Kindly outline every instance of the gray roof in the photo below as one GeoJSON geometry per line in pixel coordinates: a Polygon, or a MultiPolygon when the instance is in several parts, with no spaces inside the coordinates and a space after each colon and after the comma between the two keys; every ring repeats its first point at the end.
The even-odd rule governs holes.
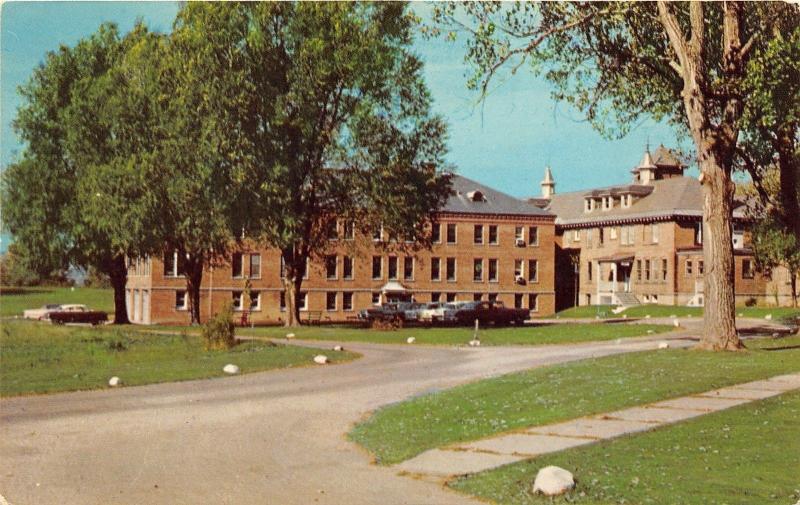
{"type": "MultiPolygon", "coordinates": [[[[584,212],[584,200],[587,195],[595,195],[617,193],[616,188],[629,188],[632,186],[620,186],[596,189],[588,192],[582,191],[554,195],[547,210],[557,215],[556,224],[564,226],[576,226],[607,222],[653,218],[678,217],[702,217],[702,192],[700,182],[694,177],[683,176],[651,181],[652,192],[635,200],[629,208],[623,208],[618,205],[606,211],[596,208],[590,212],[584,212]]],[[[734,211],[734,217],[745,217],[740,207],[734,211]]]]}
{"type": "Polygon", "coordinates": [[[552,213],[530,204],[525,200],[519,199],[493,189],[478,182],[459,175],[453,174],[451,180],[453,193],[448,199],[441,211],[466,214],[495,214],[554,217],[552,213]]]}

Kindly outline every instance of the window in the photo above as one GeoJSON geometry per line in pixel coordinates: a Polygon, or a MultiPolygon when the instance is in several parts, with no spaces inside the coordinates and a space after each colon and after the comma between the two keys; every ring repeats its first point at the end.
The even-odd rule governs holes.
{"type": "Polygon", "coordinates": [[[601,227],[599,228],[598,229],[598,246],[602,246],[604,243],[604,229],[605,228],[601,227]]]}
{"type": "Polygon", "coordinates": [[[439,223],[432,223],[432,226],[431,239],[433,243],[441,243],[441,224],[439,223]]]}
{"type": "Polygon", "coordinates": [[[379,305],[381,302],[381,293],[379,292],[372,292],[372,296],[371,301],[373,305],[379,305]]]}
{"type": "Polygon", "coordinates": [[[480,293],[474,293],[473,296],[473,301],[479,302],[482,301],[483,295],[480,293]]]}
{"type": "Polygon", "coordinates": [[[298,310],[303,311],[308,310],[308,293],[306,292],[300,292],[299,296],[298,307],[299,305],[298,310]]]}
{"type": "Polygon", "coordinates": [[[353,258],[348,256],[343,256],[343,279],[353,279],[353,275],[354,267],[353,269],[354,262],[353,258]]]}
{"type": "Polygon", "coordinates": [[[644,260],[645,268],[645,280],[648,281],[651,279],[650,274],[650,261],[651,260],[648,259],[644,260]]]}
{"type": "Polygon", "coordinates": [[[514,263],[514,276],[515,280],[516,280],[523,277],[524,273],[523,261],[519,259],[517,259],[514,263]]]}
{"type": "Polygon", "coordinates": [[[403,267],[404,275],[403,273],[404,280],[410,281],[414,279],[414,257],[405,257],[404,260],[404,269],[403,267]]]}
{"type": "Polygon", "coordinates": [[[343,235],[345,240],[354,240],[355,230],[355,224],[351,221],[346,221],[343,225],[343,235]]]}
{"type": "Polygon", "coordinates": [[[440,280],[440,258],[436,257],[431,257],[431,280],[436,281],[440,280]]]}
{"type": "Polygon", "coordinates": [[[337,255],[329,255],[325,257],[325,262],[326,276],[328,280],[333,280],[337,278],[337,255]]]}
{"type": "Polygon", "coordinates": [[[660,227],[658,224],[655,224],[651,225],[651,233],[652,243],[656,245],[659,241],[660,236],[659,238],[660,232],[659,234],[660,227]]]}
{"type": "Polygon", "coordinates": [[[633,245],[634,241],[634,230],[633,226],[623,226],[620,230],[620,243],[623,245],[633,245]]]}
{"type": "Polygon", "coordinates": [[[520,309],[524,308],[523,305],[523,295],[519,293],[518,293],[514,295],[514,307],[518,309],[520,309]]]}
{"type": "Polygon", "coordinates": [[[613,197],[608,196],[610,197],[603,197],[603,210],[610,210],[613,206],[613,197]]]}
{"type": "Polygon", "coordinates": [[[244,277],[243,266],[243,257],[242,253],[234,253],[232,257],[232,278],[240,278],[244,277]]]}
{"type": "Polygon", "coordinates": [[[516,226],[515,229],[515,243],[518,245],[524,245],[525,241],[524,240],[524,227],[520,226],[516,226]]]}
{"type": "Polygon", "coordinates": [[[580,234],[580,230],[576,229],[577,230],[573,230],[573,241],[576,242],[580,242],[581,240],[580,234]]]}
{"type": "Polygon", "coordinates": [[[488,268],[488,280],[491,282],[498,282],[498,259],[489,259],[488,268]]]}
{"type": "Polygon", "coordinates": [[[452,292],[446,294],[446,301],[448,302],[452,302],[456,301],[456,293],[452,293],[452,292]]]}
{"type": "Polygon", "coordinates": [[[528,282],[538,282],[538,260],[528,260],[528,282]]]}
{"type": "Polygon", "coordinates": [[[691,276],[693,272],[693,261],[687,258],[686,262],[686,266],[685,271],[687,276],[691,276]]]}
{"type": "Polygon", "coordinates": [[[164,277],[177,277],[178,273],[177,266],[177,252],[170,252],[164,254],[164,277]]]}
{"type": "Polygon", "coordinates": [[[441,293],[437,292],[432,292],[431,295],[431,302],[436,303],[440,302],[441,297],[441,293]]]}
{"type": "Polygon", "coordinates": [[[528,229],[528,246],[538,246],[539,242],[538,226],[530,226],[528,229]]]}
{"type": "Polygon", "coordinates": [[[286,309],[286,299],[285,292],[280,292],[279,303],[280,312],[281,311],[285,311],[286,309]]]}
{"type": "Polygon", "coordinates": [[[694,241],[695,245],[702,245],[703,241],[703,226],[702,221],[698,221],[695,225],[694,230],[694,241]]]}
{"type": "Polygon", "coordinates": [[[353,292],[343,292],[342,303],[342,309],[345,311],[353,311],[353,292]]]}
{"type": "Polygon", "coordinates": [[[372,230],[374,231],[373,232],[373,241],[378,242],[382,241],[383,231],[383,227],[382,225],[372,230]]]}
{"type": "Polygon", "coordinates": [[[473,279],[475,282],[479,282],[483,281],[483,259],[477,258],[473,260],[473,279]]]}
{"type": "Polygon", "coordinates": [[[753,262],[749,259],[742,259],[742,279],[754,279],[754,273],[753,262]]]}
{"type": "Polygon", "coordinates": [[[698,263],[698,274],[703,275],[704,273],[704,260],[699,260],[698,263]]]}
{"type": "Polygon", "coordinates": [[[668,276],[668,263],[667,259],[662,259],[661,266],[662,266],[661,271],[662,269],[662,281],[666,281],[668,276]]]}
{"type": "Polygon", "coordinates": [[[609,239],[612,240],[616,240],[617,238],[617,227],[615,226],[613,226],[609,228],[609,239]]]}
{"type": "Polygon", "coordinates": [[[328,240],[338,240],[338,235],[337,222],[333,221],[327,223],[325,232],[328,240]]]}
{"type": "Polygon", "coordinates": [[[589,212],[591,211],[593,207],[593,203],[591,199],[585,199],[584,204],[584,212],[589,212]]]}
{"type": "Polygon", "coordinates": [[[491,245],[496,245],[499,243],[498,240],[498,226],[496,225],[489,225],[488,230],[488,243],[491,245]]]}
{"type": "Polygon", "coordinates": [[[250,254],[250,277],[256,279],[261,279],[261,255],[257,253],[253,253],[255,254],[250,254]]]}
{"type": "Polygon", "coordinates": [[[488,301],[494,303],[497,301],[498,295],[497,293],[490,293],[488,296],[488,301]]]}
{"type": "Polygon", "coordinates": [[[398,258],[395,256],[389,256],[388,261],[388,279],[392,280],[396,280],[398,276],[398,258]]]}
{"type": "Polygon", "coordinates": [[[326,311],[335,311],[337,307],[337,292],[326,292],[326,311]]]}
{"type": "Polygon", "coordinates": [[[529,294],[528,297],[528,306],[529,310],[534,311],[538,311],[538,295],[536,294],[529,294]]]}
{"type": "Polygon", "coordinates": [[[232,291],[232,302],[233,310],[238,311],[243,310],[243,293],[240,291],[232,291]]]}
{"type": "Polygon", "coordinates": [[[176,310],[187,310],[188,307],[187,302],[187,295],[186,291],[180,290],[176,291],[175,302],[175,306],[176,310]]]}
{"type": "Polygon", "coordinates": [[[479,245],[483,244],[483,225],[474,225],[474,229],[473,238],[474,244],[479,245]]]}
{"type": "Polygon", "coordinates": [[[456,281],[456,258],[451,257],[446,259],[446,277],[448,281],[456,281]]]}
{"type": "Polygon", "coordinates": [[[592,263],[590,260],[588,263],[587,261],[587,279],[588,281],[592,281],[593,272],[593,268],[592,263]]]}
{"type": "Polygon", "coordinates": [[[249,306],[249,310],[253,311],[257,311],[261,310],[261,306],[260,302],[261,298],[259,291],[251,291],[250,294],[249,306]]]}
{"type": "Polygon", "coordinates": [[[372,279],[380,279],[383,277],[382,270],[382,256],[372,256],[372,279]]]}
{"type": "Polygon", "coordinates": [[[457,225],[453,223],[449,223],[447,226],[447,244],[455,244],[457,239],[457,225]]]}

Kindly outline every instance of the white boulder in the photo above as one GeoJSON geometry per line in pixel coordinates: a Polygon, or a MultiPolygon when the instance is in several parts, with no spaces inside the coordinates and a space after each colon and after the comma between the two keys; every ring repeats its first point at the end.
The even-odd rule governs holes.
{"type": "Polygon", "coordinates": [[[228,364],[223,367],[223,372],[232,375],[240,373],[240,369],[237,365],[233,364],[228,364]]]}
{"type": "Polygon", "coordinates": [[[680,325],[679,321],[676,319],[674,319],[673,322],[673,326],[675,327],[679,327],[680,325]]]}
{"type": "Polygon", "coordinates": [[[477,347],[481,345],[480,340],[476,339],[472,339],[474,340],[469,341],[469,346],[473,347],[477,347]]]}
{"type": "Polygon", "coordinates": [[[669,342],[663,341],[658,344],[658,349],[668,349],[670,346],[669,342]]]}
{"type": "Polygon", "coordinates": [[[408,337],[406,341],[409,344],[413,344],[415,341],[416,340],[415,337],[408,337]]]}
{"type": "Polygon", "coordinates": [[[646,334],[647,333],[648,334],[652,334],[655,332],[652,330],[647,330],[646,334]]]}
{"type": "Polygon", "coordinates": [[[650,319],[651,317],[651,315],[650,314],[646,314],[645,317],[645,319],[650,319]]]}
{"type": "Polygon", "coordinates": [[[547,496],[554,496],[563,494],[575,487],[575,482],[572,473],[562,468],[555,466],[548,466],[539,470],[534,482],[533,489],[533,493],[541,493],[547,496]]]}
{"type": "Polygon", "coordinates": [[[295,338],[295,334],[293,333],[287,333],[285,336],[286,339],[291,339],[295,338]]]}
{"type": "Polygon", "coordinates": [[[121,380],[118,376],[114,376],[110,378],[108,382],[109,386],[114,387],[121,385],[121,380]]]}
{"type": "Polygon", "coordinates": [[[327,364],[329,361],[328,357],[324,355],[318,355],[313,358],[315,363],[320,364],[327,364]]]}
{"type": "Polygon", "coordinates": [[[772,320],[772,314],[768,314],[764,316],[764,319],[767,320],[772,320]]]}
{"type": "Polygon", "coordinates": [[[333,347],[333,351],[335,351],[339,352],[344,350],[342,345],[337,345],[333,347]]]}

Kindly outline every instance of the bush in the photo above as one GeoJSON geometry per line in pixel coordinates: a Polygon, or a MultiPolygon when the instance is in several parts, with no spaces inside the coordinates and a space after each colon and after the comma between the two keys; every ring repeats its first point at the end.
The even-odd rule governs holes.
{"type": "Polygon", "coordinates": [[[745,300],[745,306],[748,307],[753,307],[757,305],[757,299],[754,297],[750,297],[745,300]]]}
{"type": "Polygon", "coordinates": [[[233,320],[233,309],[231,303],[226,303],[222,310],[213,316],[208,322],[203,325],[202,336],[207,350],[222,350],[232,348],[235,344],[235,328],[233,320]]]}

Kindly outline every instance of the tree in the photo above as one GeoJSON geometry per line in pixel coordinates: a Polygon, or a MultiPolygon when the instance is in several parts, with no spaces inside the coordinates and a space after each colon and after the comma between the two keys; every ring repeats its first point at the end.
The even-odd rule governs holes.
{"type": "Polygon", "coordinates": [[[520,3],[510,6],[483,3],[467,4],[460,10],[450,4],[436,8],[433,18],[446,29],[465,30],[470,34],[467,58],[476,70],[468,84],[486,94],[492,78],[509,65],[514,72],[527,62],[555,85],[555,97],[575,105],[599,131],[607,135],[624,135],[637,118],[647,114],[657,120],[666,119],[687,130],[694,142],[703,195],[704,259],[708,267],[704,276],[706,301],[701,348],[732,351],[741,347],[735,328],[734,270],[731,227],[734,187],[731,179],[746,98],[743,82],[762,69],[747,65],[753,51],[768,44],[775,30],[782,31],[781,16],[797,16],[797,8],[788,4],[727,2],[712,4],[700,2],[660,3],[520,3]]]}
{"type": "Polygon", "coordinates": [[[753,231],[753,248],[757,267],[761,271],[770,271],[777,267],[783,267],[787,269],[791,288],[792,302],[794,307],[798,307],[797,279],[800,274],[800,237],[784,227],[781,223],[775,222],[777,216],[773,215],[766,216],[758,221],[753,231]]]}
{"type": "MultiPolygon", "coordinates": [[[[425,224],[433,211],[441,207],[449,193],[449,182],[435,168],[441,166],[445,148],[445,126],[441,118],[430,113],[430,97],[421,76],[422,64],[410,51],[413,22],[400,3],[190,3],[181,10],[174,37],[192,49],[193,60],[205,70],[200,75],[214,103],[215,123],[209,126],[220,161],[236,196],[230,210],[232,228],[254,240],[282,250],[288,326],[299,324],[299,295],[308,258],[320,258],[330,249],[327,230],[339,223],[352,223],[364,234],[382,225],[388,236],[409,238],[417,248],[425,245],[428,239],[425,224]]],[[[400,239],[392,247],[412,247],[400,239]]]]}
{"type": "Polygon", "coordinates": [[[11,243],[6,252],[0,255],[0,286],[29,286],[52,285],[64,285],[68,284],[67,274],[66,270],[55,270],[48,272],[42,273],[32,269],[29,264],[29,260],[33,256],[25,250],[23,244],[11,243]]]}

